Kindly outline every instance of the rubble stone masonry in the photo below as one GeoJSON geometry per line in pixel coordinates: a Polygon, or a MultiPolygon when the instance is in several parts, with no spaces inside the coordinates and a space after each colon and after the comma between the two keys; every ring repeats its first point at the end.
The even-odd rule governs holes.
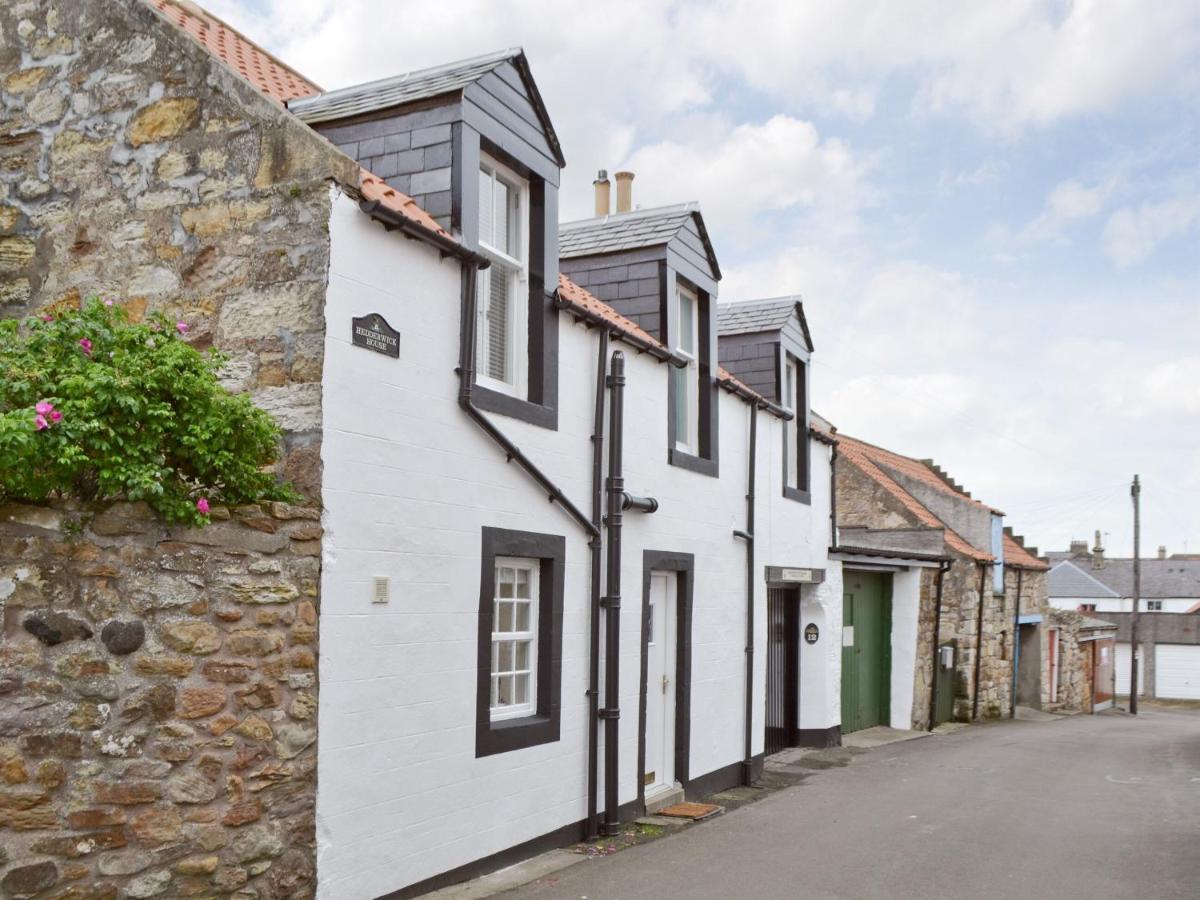
{"type": "Polygon", "coordinates": [[[101,507],[0,505],[0,896],[84,899],[164,896],[304,897],[313,895],[317,685],[316,646],[321,534],[318,509],[276,503],[214,512],[214,523],[202,529],[167,528],[141,503],[101,507]]]}
{"type": "Polygon", "coordinates": [[[76,304],[94,294],[121,301],[135,320],[154,309],[189,323],[189,341],[200,348],[214,344],[233,357],[223,376],[232,389],[251,392],[256,404],[274,414],[286,432],[284,475],[314,497],[320,482],[319,438],[324,331],[322,309],[328,275],[331,183],[358,184],[355,164],[209,55],[206,50],[140,0],[13,0],[0,4],[0,317],[22,316],[52,303],[76,304]]]}

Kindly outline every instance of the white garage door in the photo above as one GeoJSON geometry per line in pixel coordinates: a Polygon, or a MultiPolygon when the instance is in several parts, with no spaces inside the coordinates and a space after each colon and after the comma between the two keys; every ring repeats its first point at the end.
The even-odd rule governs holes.
{"type": "Polygon", "coordinates": [[[1155,690],[1157,696],[1163,698],[1200,699],[1200,645],[1179,645],[1159,644],[1156,648],[1156,667],[1155,690]]]}
{"type": "MultiPolygon", "coordinates": [[[[1116,694],[1128,697],[1129,693],[1130,663],[1130,643],[1118,643],[1116,647],[1115,668],[1116,694]]],[[[1143,645],[1143,654],[1139,661],[1138,684],[1140,697],[1145,694],[1145,656],[1146,650],[1143,645]]]]}

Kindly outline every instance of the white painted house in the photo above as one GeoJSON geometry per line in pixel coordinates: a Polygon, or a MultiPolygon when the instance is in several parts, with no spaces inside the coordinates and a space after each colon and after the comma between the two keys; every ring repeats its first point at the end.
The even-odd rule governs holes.
{"type": "MultiPolygon", "coordinates": [[[[830,450],[808,432],[807,370],[811,341],[788,345],[774,390],[753,390],[718,366],[716,315],[720,269],[697,207],[630,211],[629,178],[619,175],[617,212],[609,212],[606,179],[598,185],[598,218],[559,227],[556,199],[563,154],[522,52],[509,52],[295,101],[292,111],[372,172],[360,199],[338,193],[333,202],[323,398],[324,546],[322,589],[317,824],[320,897],[408,896],[552,846],[616,829],[648,807],[741,784],[760,770],[766,732],[768,591],[781,592],[800,619],[819,625],[820,637],[800,654],[795,731],[836,732],[840,719],[841,568],[830,560],[830,450]],[[433,241],[400,214],[411,202],[433,215],[452,237],[433,241]]],[[[794,305],[795,331],[807,334],[801,308],[794,305]]]]}

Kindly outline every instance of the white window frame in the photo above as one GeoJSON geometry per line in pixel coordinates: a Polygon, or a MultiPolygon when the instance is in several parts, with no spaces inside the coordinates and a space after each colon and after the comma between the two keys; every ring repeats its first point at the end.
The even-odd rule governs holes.
{"type": "Polygon", "coordinates": [[[801,401],[798,396],[799,380],[799,362],[793,357],[785,353],[783,403],[784,408],[793,413],[793,418],[784,424],[787,437],[785,448],[787,454],[786,487],[799,490],[799,450],[800,430],[805,417],[801,401]]]}
{"type": "MultiPolygon", "coordinates": [[[[477,281],[476,372],[477,383],[494,390],[519,397],[526,396],[528,375],[529,213],[529,182],[493,158],[480,154],[480,175],[487,175],[493,185],[496,180],[506,184],[516,197],[515,236],[517,243],[517,257],[491,245],[481,233],[479,240],[479,251],[493,263],[490,267],[479,272],[477,281]],[[505,367],[512,377],[509,381],[497,379],[489,375],[487,316],[491,280],[502,272],[510,281],[509,328],[510,341],[506,350],[508,354],[505,367]]],[[[478,203],[493,202],[492,196],[484,198],[481,193],[478,203]]]]}
{"type": "Polygon", "coordinates": [[[537,659],[540,599],[540,560],[527,558],[495,557],[494,564],[493,628],[491,638],[491,671],[489,677],[489,709],[492,722],[535,715],[537,705],[537,659]],[[498,679],[505,676],[525,673],[528,677],[527,703],[498,705],[498,679]],[[515,630],[515,607],[513,620],[514,630],[498,631],[500,625],[499,604],[515,601],[529,604],[529,629],[522,631],[515,630]],[[510,598],[501,598],[501,571],[505,568],[526,571],[529,579],[529,598],[510,598]],[[516,669],[515,655],[511,667],[498,672],[499,654],[498,646],[499,642],[528,643],[527,669],[516,669]]]}
{"type": "Polygon", "coordinates": [[[673,376],[678,379],[676,391],[682,383],[686,392],[686,408],[687,418],[686,429],[688,440],[679,440],[680,425],[676,419],[672,440],[675,449],[695,456],[699,456],[699,350],[700,314],[698,293],[678,282],[675,291],[674,314],[674,351],[689,360],[687,367],[683,369],[672,367],[673,376]],[[690,307],[692,324],[690,346],[683,333],[683,309],[685,304],[690,307]]]}

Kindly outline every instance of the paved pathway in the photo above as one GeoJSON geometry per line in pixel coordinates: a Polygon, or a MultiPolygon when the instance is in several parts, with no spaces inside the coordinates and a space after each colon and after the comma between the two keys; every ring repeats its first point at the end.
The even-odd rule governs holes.
{"type": "Polygon", "coordinates": [[[586,898],[592,900],[791,898],[1196,898],[1200,897],[1200,711],[1145,708],[1137,719],[1121,715],[1082,716],[1048,722],[1005,722],[878,748],[855,756],[850,766],[816,772],[802,784],[680,833],[609,857],[587,861],[502,896],[507,900],[524,898],[586,898]]]}

